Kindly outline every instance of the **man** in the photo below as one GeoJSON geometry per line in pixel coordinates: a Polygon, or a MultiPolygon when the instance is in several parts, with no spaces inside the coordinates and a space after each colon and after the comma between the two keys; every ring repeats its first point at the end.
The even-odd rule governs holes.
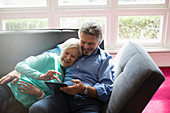
{"type": "Polygon", "coordinates": [[[83,57],[79,58],[70,68],[66,69],[65,76],[69,76],[72,77],[72,82],[69,82],[71,81],[66,79],[63,81],[69,85],[68,87],[62,87],[61,90],[66,93],[62,94],[58,94],[42,99],[37,102],[33,104],[29,110],[30,113],[70,113],[68,112],[75,113],[100,113],[102,106],[101,108],[102,103],[107,101],[111,92],[113,85],[114,78],[113,65],[113,58],[107,53],[99,47],[102,41],[102,32],[101,28],[97,23],[89,22],[90,23],[86,23],[79,29],[80,44],[82,48],[83,53],[83,57]]]}

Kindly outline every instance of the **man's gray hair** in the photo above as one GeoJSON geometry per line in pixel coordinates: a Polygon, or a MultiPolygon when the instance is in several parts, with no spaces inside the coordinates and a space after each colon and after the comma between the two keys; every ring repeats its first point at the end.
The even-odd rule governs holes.
{"type": "Polygon", "coordinates": [[[98,38],[101,42],[103,39],[101,26],[97,23],[95,22],[87,22],[86,24],[85,22],[79,30],[79,36],[80,38],[80,34],[83,33],[91,35],[97,36],[97,40],[98,38]]]}

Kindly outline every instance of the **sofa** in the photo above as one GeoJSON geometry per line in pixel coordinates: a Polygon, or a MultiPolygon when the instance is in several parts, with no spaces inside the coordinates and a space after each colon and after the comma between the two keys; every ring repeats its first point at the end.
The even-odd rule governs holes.
{"type": "MultiPolygon", "coordinates": [[[[114,61],[115,65],[115,81],[113,87],[112,93],[110,94],[110,98],[107,103],[103,103],[102,112],[105,113],[141,113],[144,108],[165,79],[164,76],[160,70],[156,65],[149,55],[142,46],[134,42],[130,41],[130,42],[126,43],[117,54],[114,61]]],[[[72,37],[78,38],[78,29],[45,29],[41,30],[33,30],[11,31],[0,31],[0,78],[2,77],[14,69],[15,65],[20,61],[30,56],[38,55],[47,50],[55,48],[57,44],[59,44],[72,37]]],[[[15,111],[11,105],[11,109],[9,106],[7,111],[15,113],[15,111]]],[[[22,108],[16,113],[22,113],[26,112],[22,108]]],[[[104,42],[99,46],[104,50],[104,42]]]]}
{"type": "Polygon", "coordinates": [[[112,92],[107,109],[107,113],[141,113],[154,94],[163,82],[165,78],[163,74],[157,66],[149,55],[142,46],[134,42],[130,41],[123,46],[117,54],[115,58],[115,81],[112,92]]]}

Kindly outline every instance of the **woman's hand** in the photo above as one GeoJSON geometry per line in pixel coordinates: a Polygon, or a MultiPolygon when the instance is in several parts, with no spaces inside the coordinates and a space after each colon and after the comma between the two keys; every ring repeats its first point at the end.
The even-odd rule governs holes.
{"type": "Polygon", "coordinates": [[[62,74],[53,70],[49,70],[46,74],[41,74],[39,77],[40,80],[48,81],[49,80],[55,79],[59,81],[61,83],[60,79],[58,78],[59,77],[54,75],[56,74],[60,75],[62,74]]]}
{"type": "Polygon", "coordinates": [[[43,91],[42,91],[37,87],[36,86],[23,81],[18,81],[20,82],[22,82],[17,84],[24,87],[18,87],[18,90],[19,88],[22,93],[26,93],[32,95],[36,95],[34,96],[41,97],[43,95],[43,91]]]}
{"type": "Polygon", "coordinates": [[[0,84],[6,83],[12,80],[11,84],[13,85],[14,84],[17,82],[18,82],[19,78],[20,80],[21,74],[19,73],[15,70],[14,70],[12,71],[0,79],[0,84]]]}

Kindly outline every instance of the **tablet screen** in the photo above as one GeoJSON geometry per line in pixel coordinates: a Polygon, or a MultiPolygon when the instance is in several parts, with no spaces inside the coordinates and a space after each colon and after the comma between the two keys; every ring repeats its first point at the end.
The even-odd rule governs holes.
{"type": "Polygon", "coordinates": [[[60,90],[60,87],[67,87],[69,85],[61,83],[57,83],[45,82],[46,85],[56,94],[63,92],[60,90]]]}

